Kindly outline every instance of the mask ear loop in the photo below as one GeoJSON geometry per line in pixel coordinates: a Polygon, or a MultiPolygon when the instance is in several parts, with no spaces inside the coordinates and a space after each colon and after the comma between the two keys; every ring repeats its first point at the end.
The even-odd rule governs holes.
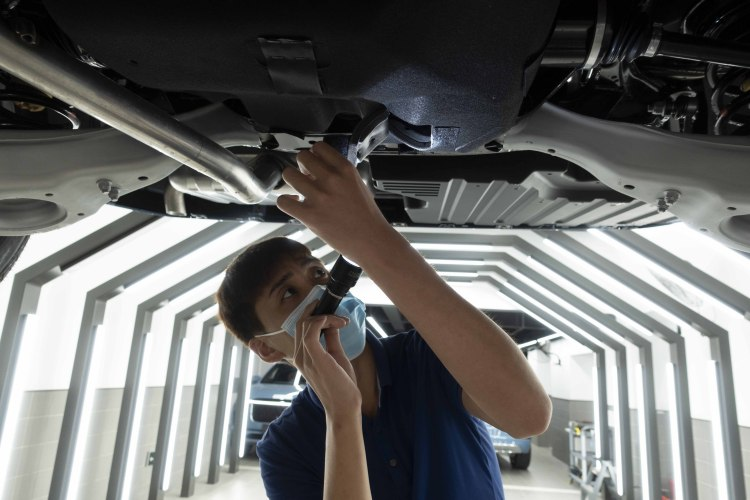
{"type": "Polygon", "coordinates": [[[285,333],[287,332],[283,329],[279,329],[279,330],[273,332],[261,334],[260,335],[256,335],[252,338],[260,338],[267,337],[281,333],[285,333]]]}
{"type": "MultiPolygon", "coordinates": [[[[282,333],[287,333],[285,329],[281,329],[276,331],[259,335],[256,335],[252,338],[260,338],[267,337],[275,335],[282,333]]],[[[295,348],[295,351],[293,355],[293,359],[296,359],[298,354],[302,347],[302,341],[300,341],[295,348]]],[[[303,335],[303,339],[306,332],[304,330],[303,335]]],[[[296,335],[295,337],[295,343],[296,341],[296,335]]]]}

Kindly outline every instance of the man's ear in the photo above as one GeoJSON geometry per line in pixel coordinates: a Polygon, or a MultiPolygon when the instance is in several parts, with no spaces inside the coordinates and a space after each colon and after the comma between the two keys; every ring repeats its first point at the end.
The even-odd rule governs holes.
{"type": "Polygon", "coordinates": [[[264,361],[268,363],[273,363],[281,361],[285,358],[284,353],[269,346],[259,339],[251,339],[247,344],[248,347],[264,361]]]}

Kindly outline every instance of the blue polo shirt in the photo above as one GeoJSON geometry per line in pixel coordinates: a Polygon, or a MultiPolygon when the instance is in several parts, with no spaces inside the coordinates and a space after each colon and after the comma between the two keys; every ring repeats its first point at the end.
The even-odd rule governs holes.
{"type": "MultiPolygon", "coordinates": [[[[484,424],[465,410],[461,399],[462,389],[418,333],[414,331],[380,339],[368,331],[367,340],[374,354],[380,390],[378,411],[374,418],[363,417],[363,432],[371,490],[374,500],[442,499],[503,500],[504,496],[497,458],[484,424]]],[[[319,400],[308,385],[269,428],[257,447],[262,477],[270,500],[294,500],[321,499],[323,494],[325,439],[325,413],[319,400]]]]}

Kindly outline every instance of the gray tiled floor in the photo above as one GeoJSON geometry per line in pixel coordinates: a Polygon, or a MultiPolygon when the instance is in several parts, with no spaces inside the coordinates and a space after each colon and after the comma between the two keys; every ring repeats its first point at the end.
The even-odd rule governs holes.
{"type": "MultiPolygon", "coordinates": [[[[580,489],[570,485],[567,473],[567,465],[552,457],[548,449],[536,447],[532,450],[532,461],[528,471],[513,470],[508,462],[503,460],[500,464],[504,481],[507,500],[546,500],[550,499],[573,500],[580,497],[580,489]]],[[[235,474],[222,473],[219,484],[209,485],[202,483],[196,484],[195,494],[192,498],[196,500],[266,499],[257,460],[247,460],[242,463],[240,471],[235,474]]],[[[166,495],[167,499],[180,498],[176,495],[166,495]]]]}

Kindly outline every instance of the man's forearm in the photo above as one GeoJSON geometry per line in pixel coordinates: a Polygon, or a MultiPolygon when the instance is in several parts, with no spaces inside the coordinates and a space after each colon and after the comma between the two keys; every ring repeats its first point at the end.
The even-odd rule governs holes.
{"type": "Polygon", "coordinates": [[[356,414],[350,418],[336,421],[327,418],[326,433],[324,500],[358,500],[371,499],[364,444],[361,423],[361,414],[356,414]]]}
{"type": "Polygon", "coordinates": [[[461,297],[445,283],[413,247],[392,227],[379,227],[377,234],[372,234],[367,252],[357,256],[366,273],[386,294],[415,327],[464,390],[489,419],[490,423],[502,428],[513,435],[532,435],[543,431],[548,423],[550,411],[549,398],[514,341],[491,320],[461,297]]]}

